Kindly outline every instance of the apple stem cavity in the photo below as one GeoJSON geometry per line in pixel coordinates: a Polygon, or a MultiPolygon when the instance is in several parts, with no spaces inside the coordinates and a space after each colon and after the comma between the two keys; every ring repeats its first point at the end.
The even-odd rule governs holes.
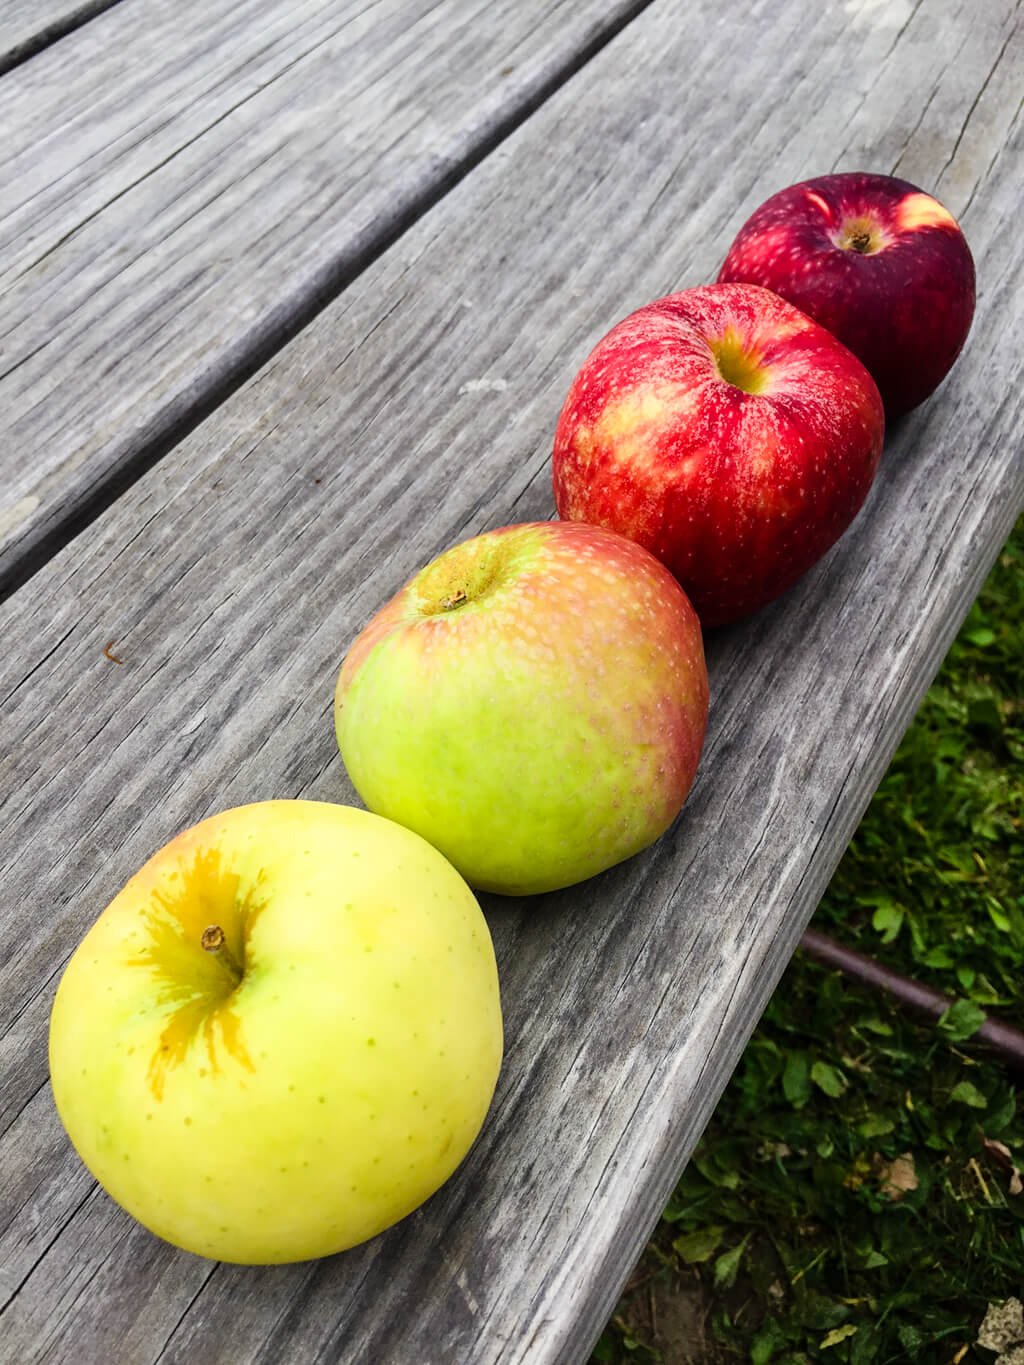
{"type": "Polygon", "coordinates": [[[202,933],[200,942],[203,949],[216,957],[229,973],[235,986],[240,984],[244,974],[243,968],[227,944],[226,936],[221,926],[215,924],[207,927],[202,933]]]}
{"type": "Polygon", "coordinates": [[[709,343],[719,378],[727,384],[748,394],[755,395],[762,393],[768,385],[767,369],[762,365],[760,352],[756,346],[746,345],[735,329],[728,327],[721,337],[709,343]]]}

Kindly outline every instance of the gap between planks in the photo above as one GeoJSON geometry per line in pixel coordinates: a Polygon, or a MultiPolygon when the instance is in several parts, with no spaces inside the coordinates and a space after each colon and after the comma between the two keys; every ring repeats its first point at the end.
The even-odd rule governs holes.
{"type": "Polygon", "coordinates": [[[626,0],[587,32],[578,46],[560,54],[549,70],[544,67],[516,93],[509,107],[473,133],[468,146],[446,165],[441,158],[431,171],[420,176],[411,192],[400,190],[390,216],[319,262],[314,272],[302,280],[300,293],[289,296],[285,291],[264,311],[256,326],[220,348],[209,368],[183,392],[174,392],[147,418],[138,438],[122,455],[103,467],[68,501],[34,511],[20,540],[0,549],[0,602],[4,601],[174,448],[314,319],[378,258],[549,100],[551,96],[620,34],[653,0],[626,0]]]}

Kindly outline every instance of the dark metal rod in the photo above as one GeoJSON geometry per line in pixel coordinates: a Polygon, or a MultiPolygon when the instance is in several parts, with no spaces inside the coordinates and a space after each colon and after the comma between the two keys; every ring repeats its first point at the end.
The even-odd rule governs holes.
{"type": "MultiPolygon", "coordinates": [[[[811,956],[825,965],[835,968],[858,983],[889,993],[902,1007],[937,1018],[956,1002],[953,998],[891,970],[866,956],[813,929],[806,929],[801,940],[801,947],[811,956]]],[[[1017,1071],[1024,1074],[1024,1032],[998,1020],[987,1018],[969,1040],[982,1042],[1005,1063],[1017,1071]]]]}

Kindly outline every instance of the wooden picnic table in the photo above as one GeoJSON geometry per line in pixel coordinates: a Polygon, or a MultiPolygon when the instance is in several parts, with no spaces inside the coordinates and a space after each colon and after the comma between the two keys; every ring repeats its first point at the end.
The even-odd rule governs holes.
{"type": "Polygon", "coordinates": [[[1024,238],[1020,232],[1024,31],[1014,0],[771,0],[125,0],[17,2],[0,8],[0,461],[0,717],[0,1361],[93,1363],[564,1362],[585,1360],[908,722],[1024,501],[1024,238]],[[464,1165],[425,1207],[365,1246],[323,1261],[267,1269],[213,1264],[159,1242],[111,1202],[77,1160],[56,1117],[47,1077],[46,1022],[61,969],[88,926],[144,859],[184,827],[225,807],[280,795],[355,802],[331,729],[332,689],[341,658],[360,625],[422,564],[453,542],[492,526],[554,516],[548,463],[554,422],[569,382],[589,348],[615,320],[655,296],[712,279],[738,226],[770,192],[808,176],[846,168],[893,172],[935,194],[960,218],[978,264],[978,312],[964,354],[934,398],[889,430],[881,473],[860,518],[836,548],[784,600],[707,639],[712,713],[699,777],[681,817],[651,850],[585,884],[528,901],[481,897],[499,956],[507,1056],[486,1126],[464,1165]]]}

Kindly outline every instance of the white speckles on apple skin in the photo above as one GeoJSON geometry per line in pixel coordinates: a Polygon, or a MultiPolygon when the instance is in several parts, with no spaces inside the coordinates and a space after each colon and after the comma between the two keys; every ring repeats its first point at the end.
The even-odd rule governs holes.
{"type": "Polygon", "coordinates": [[[975,305],[975,270],[970,250],[953,215],[940,202],[904,180],[877,174],[847,173],[825,176],[780,190],[752,213],[732,245],[719,274],[719,282],[746,281],[766,286],[808,314],[838,337],[862,361],[878,385],[889,421],[918,405],[935,390],[957,358],[969,332],[975,305]]]}
{"type": "Polygon", "coordinates": [[[625,319],[598,344],[571,387],[555,432],[553,482],[559,516],[618,529],[657,555],[674,573],[707,625],[736,619],[784,592],[835,541],[861,507],[877,468],[884,427],[880,398],[865,368],[823,328],[766,290],[750,285],[719,285],[690,290],[658,300],[625,319]],[[734,336],[746,370],[756,376],[758,392],[747,392],[721,377],[714,347],[725,334],[734,336]],[[632,414],[655,411],[634,395],[657,393],[656,414],[631,427],[632,414]],[[578,459],[582,437],[587,459],[578,459]]]}

